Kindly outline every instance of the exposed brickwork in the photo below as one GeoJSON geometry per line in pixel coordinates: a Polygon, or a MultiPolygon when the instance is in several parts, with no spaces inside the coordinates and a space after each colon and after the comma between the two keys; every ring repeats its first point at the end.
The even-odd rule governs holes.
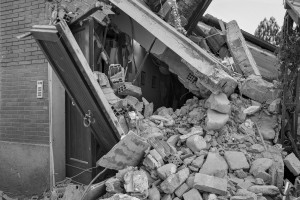
{"type": "Polygon", "coordinates": [[[37,24],[48,24],[45,0],[0,0],[0,140],[5,141],[23,142],[32,143],[47,144],[49,140],[49,113],[48,90],[48,84],[47,61],[35,41],[30,37],[19,40],[15,36],[28,32],[32,25],[37,24]],[[44,80],[44,99],[36,99],[36,80],[44,80]]]}

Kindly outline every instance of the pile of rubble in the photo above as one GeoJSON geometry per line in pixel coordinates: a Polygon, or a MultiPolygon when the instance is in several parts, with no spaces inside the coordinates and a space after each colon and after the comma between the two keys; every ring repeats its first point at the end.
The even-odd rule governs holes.
{"type": "Polygon", "coordinates": [[[300,163],[294,154],[287,155],[276,142],[280,128],[278,125],[280,120],[279,111],[280,99],[276,99],[267,107],[255,101],[243,98],[236,94],[232,94],[229,99],[224,93],[212,94],[207,100],[200,100],[195,97],[186,101],[185,105],[175,111],[170,108],[161,107],[153,114],[146,112],[144,116],[133,111],[129,112],[132,117],[130,121],[129,132],[125,138],[134,136],[139,138],[140,142],[136,150],[133,144],[127,151],[114,148],[105,156],[98,161],[98,165],[119,170],[115,177],[109,179],[105,182],[107,194],[103,197],[110,200],[117,199],[134,199],[167,200],[176,199],[193,200],[203,199],[207,200],[228,199],[234,200],[281,199],[281,191],[283,187],[284,171],[284,162],[291,171],[297,176],[300,172],[300,163]],[[120,164],[127,159],[127,166],[120,164]],[[139,160],[133,161],[134,156],[139,160]],[[141,149],[146,150],[141,153],[141,149]]]}

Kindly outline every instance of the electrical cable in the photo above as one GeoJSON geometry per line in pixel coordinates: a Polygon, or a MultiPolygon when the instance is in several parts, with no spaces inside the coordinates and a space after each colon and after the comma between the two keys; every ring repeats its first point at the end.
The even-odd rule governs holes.
{"type": "Polygon", "coordinates": [[[80,200],[83,200],[86,195],[88,190],[95,180],[103,174],[109,169],[107,168],[106,168],[103,170],[94,177],[94,178],[89,184],[85,190],[80,200]]]}
{"type": "Polygon", "coordinates": [[[94,167],[88,168],[77,174],[71,177],[66,177],[66,179],[62,181],[57,182],[54,184],[59,185],[61,183],[65,182],[67,178],[67,180],[70,180],[75,181],[71,179],[73,179],[78,176],[82,174],[87,171],[88,171],[92,169],[98,168],[98,166],[96,166],[94,167]]]}

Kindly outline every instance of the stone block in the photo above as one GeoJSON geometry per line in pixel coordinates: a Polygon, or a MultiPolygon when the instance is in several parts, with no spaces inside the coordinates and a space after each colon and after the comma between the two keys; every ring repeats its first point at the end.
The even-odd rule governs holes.
{"type": "Polygon", "coordinates": [[[207,148],[207,144],[203,137],[198,135],[194,135],[190,137],[189,137],[186,142],[187,147],[189,148],[194,152],[198,152],[202,150],[207,148]]]}
{"type": "Polygon", "coordinates": [[[273,162],[271,159],[267,158],[259,158],[255,160],[252,164],[250,170],[250,174],[251,172],[254,176],[258,174],[258,173],[262,171],[266,171],[268,169],[272,166],[273,162]]]}
{"type": "Polygon", "coordinates": [[[222,128],[227,122],[229,119],[229,115],[227,114],[220,113],[210,109],[207,110],[206,126],[207,130],[218,130],[222,128]]]}
{"type": "Polygon", "coordinates": [[[147,176],[145,172],[141,170],[136,170],[138,171],[128,171],[124,176],[124,189],[125,189],[127,193],[138,193],[142,195],[147,194],[148,192],[148,180],[147,176]]]}
{"type": "Polygon", "coordinates": [[[162,179],[164,180],[172,174],[175,174],[177,170],[177,166],[175,164],[171,163],[164,165],[161,167],[157,169],[158,176],[162,179]]]}
{"type": "Polygon", "coordinates": [[[183,194],[183,199],[186,200],[203,200],[201,195],[197,189],[194,188],[192,189],[187,192],[183,194]]]}
{"type": "Polygon", "coordinates": [[[152,186],[154,187],[150,188],[148,192],[149,192],[148,197],[149,200],[161,200],[161,196],[159,191],[157,187],[156,186],[152,186]]]}
{"type": "Polygon", "coordinates": [[[191,165],[198,168],[201,168],[204,162],[205,158],[205,157],[206,156],[202,155],[198,157],[192,161],[191,165]]]}
{"type": "Polygon", "coordinates": [[[133,132],[129,131],[129,133],[121,140],[105,155],[98,161],[97,160],[97,165],[111,169],[119,170],[122,169],[126,168],[128,166],[134,166],[138,165],[141,161],[145,153],[144,153],[150,146],[143,138],[137,135],[133,132]]]}
{"type": "Polygon", "coordinates": [[[264,80],[259,76],[251,75],[240,85],[239,86],[240,92],[244,95],[252,99],[261,103],[268,102],[266,101],[271,101],[275,100],[278,96],[279,92],[279,90],[275,88],[273,84],[264,80]]]}
{"type": "Polygon", "coordinates": [[[163,192],[167,194],[172,194],[180,185],[184,183],[189,176],[189,170],[188,168],[184,168],[175,174],[172,174],[160,184],[160,187],[163,192]]]}
{"type": "Polygon", "coordinates": [[[184,159],[183,162],[184,164],[188,166],[189,165],[191,164],[193,160],[198,156],[195,155],[184,159]]]}
{"type": "Polygon", "coordinates": [[[178,187],[175,191],[175,195],[180,198],[181,198],[184,193],[189,190],[189,186],[185,183],[182,184],[182,185],[178,187]]]}
{"type": "Polygon", "coordinates": [[[172,200],[172,196],[169,194],[165,194],[162,198],[161,200],[172,200]]]}
{"type": "Polygon", "coordinates": [[[230,169],[232,170],[245,169],[249,169],[250,167],[248,162],[244,154],[244,153],[236,151],[226,151],[224,156],[228,164],[230,169]]]}
{"type": "Polygon", "coordinates": [[[205,107],[209,108],[216,111],[221,112],[219,113],[229,114],[231,110],[231,106],[229,101],[226,95],[227,94],[222,93],[218,93],[220,94],[211,94],[209,98],[207,99],[205,103],[205,107]]]}
{"type": "Polygon", "coordinates": [[[278,188],[276,186],[272,185],[255,185],[250,187],[249,186],[248,191],[252,192],[256,194],[262,194],[264,196],[275,196],[279,194],[280,194],[280,192],[278,188]]]}
{"type": "Polygon", "coordinates": [[[248,151],[254,153],[260,153],[264,151],[265,150],[263,146],[264,145],[258,144],[253,144],[253,145],[249,147],[248,151]]]}
{"type": "Polygon", "coordinates": [[[186,181],[186,184],[190,187],[188,188],[193,188],[194,182],[194,178],[195,178],[194,174],[192,175],[190,175],[186,181]]]}
{"type": "Polygon", "coordinates": [[[258,172],[253,176],[256,178],[260,178],[261,179],[266,183],[271,183],[272,179],[272,176],[268,173],[264,171],[260,171],[258,172]]]}
{"type": "Polygon", "coordinates": [[[273,147],[269,146],[268,151],[263,152],[263,157],[272,159],[273,161],[273,163],[270,169],[269,170],[269,175],[270,173],[272,177],[272,181],[271,184],[276,186],[279,188],[283,188],[284,176],[284,162],[282,157],[282,153],[280,149],[276,148],[275,146],[273,147]]]}
{"type": "Polygon", "coordinates": [[[227,193],[227,179],[220,178],[204,174],[198,173],[195,176],[194,184],[194,188],[195,188],[201,191],[212,193],[220,195],[226,195],[227,193]]]}
{"type": "Polygon", "coordinates": [[[224,158],[217,153],[215,153],[209,152],[207,157],[199,172],[203,174],[205,174],[222,178],[227,175],[228,167],[228,165],[224,158]]]}
{"type": "Polygon", "coordinates": [[[294,153],[292,153],[288,155],[284,160],[284,162],[288,169],[292,172],[294,176],[298,176],[300,173],[300,162],[298,158],[296,157],[294,153]]]}
{"type": "Polygon", "coordinates": [[[238,189],[235,194],[237,196],[242,196],[253,197],[254,200],[257,200],[257,195],[255,193],[251,192],[246,189],[238,189]]]}
{"type": "Polygon", "coordinates": [[[259,106],[250,106],[244,110],[243,111],[244,114],[248,115],[252,115],[259,111],[261,107],[259,106]]]}

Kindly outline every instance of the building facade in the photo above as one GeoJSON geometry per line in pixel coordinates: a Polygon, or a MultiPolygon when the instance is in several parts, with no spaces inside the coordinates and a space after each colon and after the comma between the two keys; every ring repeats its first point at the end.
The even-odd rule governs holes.
{"type": "Polygon", "coordinates": [[[37,194],[42,192],[49,187],[49,110],[48,87],[48,63],[43,54],[32,37],[28,37],[18,41],[17,36],[29,31],[33,24],[47,24],[50,19],[47,19],[46,4],[44,0],[1,0],[0,3],[0,163],[0,190],[12,194],[37,194]],[[37,85],[38,81],[44,84],[37,98],[37,85]]]}

